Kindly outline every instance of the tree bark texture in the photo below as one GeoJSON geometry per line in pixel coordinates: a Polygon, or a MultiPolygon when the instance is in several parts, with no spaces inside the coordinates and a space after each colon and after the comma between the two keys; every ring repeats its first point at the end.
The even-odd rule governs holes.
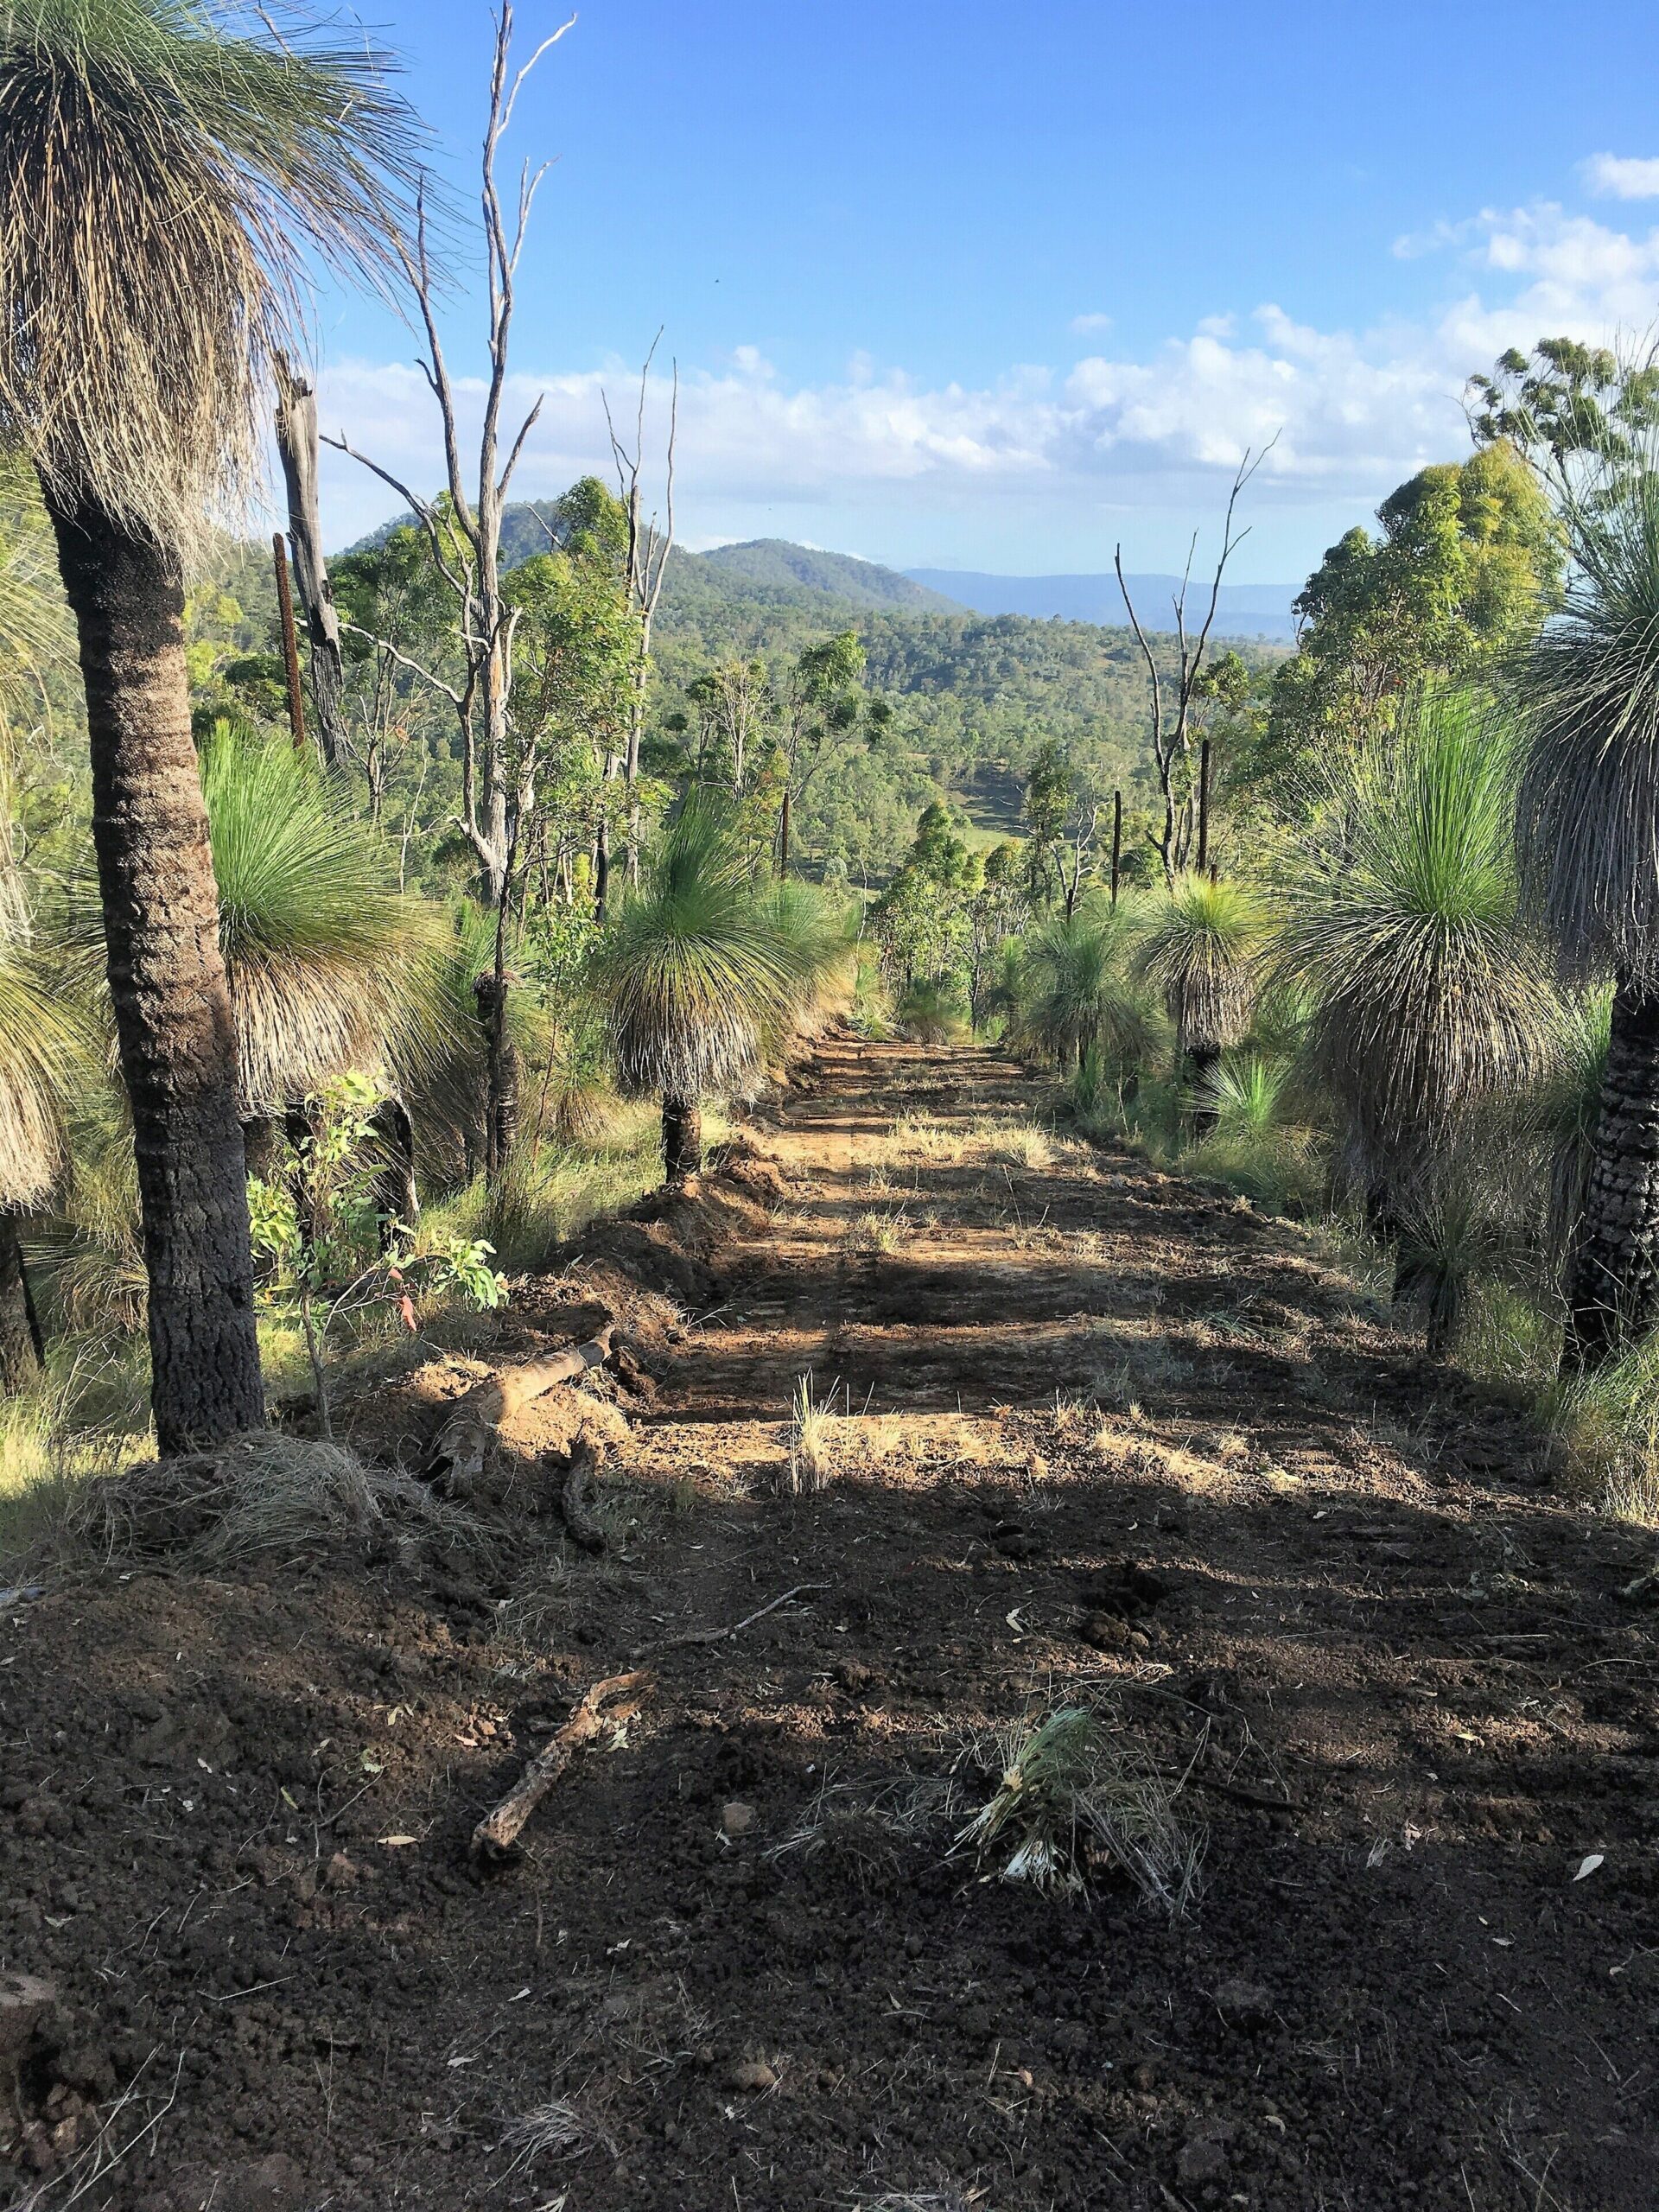
{"type": "Polygon", "coordinates": [[[376,1207],[382,1218],[382,1249],[389,1249],[394,1224],[411,1230],[420,1218],[420,1201],[416,1173],[414,1125],[404,1102],[394,1094],[383,1100],[372,1116],[372,1127],[382,1161],[375,1179],[376,1207]]]}
{"type": "Polygon", "coordinates": [[[664,1097],[663,1108],[663,1143],[666,1179],[672,1183],[701,1173],[702,1162],[702,1120],[700,1104],[693,1099],[664,1097]]]}
{"type": "Polygon", "coordinates": [[[218,904],[205,806],[192,734],[182,629],[183,593],[178,562],[96,508],[57,502],[53,514],[65,587],[77,626],[90,735],[92,813],[110,982],[123,1072],[131,1107],[147,1273],[153,1412],[163,1453],[207,1448],[264,1422],[264,1406],[254,1310],[243,1132],[236,1107],[236,1036],[219,937],[218,904]]]}
{"type": "Polygon", "coordinates": [[[1659,1322],[1659,993],[1640,991],[1621,976],[1613,1003],[1610,1042],[1582,1216],[1576,1237],[1568,1282],[1569,1318],[1563,1354],[1564,1371],[1599,1366],[1659,1322]]]}
{"type": "Polygon", "coordinates": [[[19,1235],[18,1217],[15,1212],[0,1210],[0,1395],[19,1395],[38,1379],[44,1364],[43,1342],[30,1294],[19,1235]]]}
{"type": "Polygon", "coordinates": [[[485,1031],[487,1068],[487,1093],[486,1142],[486,1173],[493,1186],[502,1174],[517,1135],[520,1116],[518,1061],[507,1024],[507,995],[511,986],[505,976],[492,970],[478,977],[473,988],[485,1031]]]}
{"type": "Polygon", "coordinates": [[[343,661],[339,620],[327,576],[320,527],[318,486],[320,443],[315,393],[311,384],[280,353],[276,362],[277,389],[276,430],[288,496],[289,541],[295,576],[306,625],[319,749],[326,766],[335,766],[340,753],[340,696],[343,686],[343,661]]]}

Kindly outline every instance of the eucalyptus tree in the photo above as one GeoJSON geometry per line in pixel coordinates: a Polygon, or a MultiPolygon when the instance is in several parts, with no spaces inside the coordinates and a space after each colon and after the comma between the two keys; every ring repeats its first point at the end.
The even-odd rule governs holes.
{"type": "Polygon", "coordinates": [[[344,270],[385,268],[388,229],[412,179],[415,131],[369,49],[233,30],[204,0],[11,0],[0,15],[0,443],[27,454],[39,469],[79,637],[90,732],[94,834],[119,1050],[134,1118],[148,1268],[153,1411],[163,1450],[215,1440],[263,1420],[232,1019],[218,934],[215,887],[191,728],[181,626],[183,568],[213,510],[232,506],[258,474],[260,402],[274,354],[291,327],[308,249],[344,270]]]}
{"type": "Polygon", "coordinates": [[[1659,1322],[1659,439],[1651,432],[1634,442],[1622,436],[1561,491],[1573,563],[1562,614],[1541,631],[1516,673],[1524,736],[1516,821],[1526,886],[1568,971],[1582,979],[1611,975],[1614,984],[1605,1063],[1582,1212],[1566,1283],[1569,1311],[1563,1358],[1567,1368],[1599,1365],[1659,1322]]]}

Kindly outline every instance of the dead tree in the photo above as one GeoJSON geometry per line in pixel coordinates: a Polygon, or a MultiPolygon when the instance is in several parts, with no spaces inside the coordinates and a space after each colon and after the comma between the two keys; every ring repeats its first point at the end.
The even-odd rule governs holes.
{"type": "Polygon", "coordinates": [[[341,751],[340,702],[344,679],[340,623],[328,581],[319,518],[319,427],[315,386],[280,351],[274,357],[276,388],[276,434],[286,486],[293,572],[305,621],[318,747],[326,766],[335,766],[341,751]]]}
{"type": "MultiPolygon", "coordinates": [[[[641,370],[633,446],[626,448],[619,439],[607,397],[605,404],[607,429],[627,524],[625,587],[639,628],[626,745],[621,765],[628,792],[626,860],[630,881],[638,880],[640,817],[638,793],[652,626],[674,542],[674,485],[677,416],[677,364],[673,365],[667,443],[664,520],[644,515],[642,481],[649,376],[661,332],[659,328],[641,370]]],[[[614,780],[618,765],[614,753],[606,755],[604,780],[614,780]]],[[[608,837],[601,806],[602,868],[608,864],[608,837]]],[[[604,893],[601,888],[600,910],[602,915],[604,893]]]]}
{"type": "Polygon", "coordinates": [[[480,980],[478,1001],[488,1045],[487,1172],[494,1182],[505,1164],[505,1141],[517,1117],[507,1011],[506,925],[513,893],[514,868],[525,842],[515,811],[509,724],[516,613],[504,588],[499,543],[510,483],[543,402],[539,395],[509,442],[504,438],[503,419],[518,270],[536,195],[549,165],[521,168],[512,219],[505,212],[497,171],[499,150],[523,86],[537,63],[572,26],[574,16],[547,36],[515,72],[511,66],[515,19],[511,0],[502,0],[495,22],[489,106],[480,171],[488,308],[486,351],[489,367],[474,474],[463,464],[460,410],[439,333],[437,292],[425,194],[419,196],[414,246],[402,251],[404,269],[418,304],[429,350],[420,366],[439,409],[445,454],[446,492],[427,499],[340,437],[327,441],[368,467],[406,501],[425,534],[435,569],[455,601],[461,658],[461,681],[453,684],[385,640],[397,659],[453,704],[461,735],[462,802],[455,823],[477,858],[481,893],[496,915],[495,954],[490,977],[480,980]]]}
{"type": "Polygon", "coordinates": [[[509,442],[504,439],[503,419],[518,274],[533,204],[549,165],[521,168],[512,219],[505,213],[497,172],[499,149],[524,84],[537,63],[573,24],[574,16],[543,40],[516,73],[510,67],[515,16],[510,0],[496,14],[489,111],[482,143],[480,182],[488,305],[486,351],[489,365],[474,473],[463,464],[461,429],[454,388],[439,335],[437,293],[425,195],[419,197],[414,246],[402,252],[404,270],[420,310],[429,354],[417,362],[439,408],[445,453],[446,489],[442,498],[424,498],[340,436],[327,442],[365,465],[404,499],[425,533],[436,572],[456,602],[463,673],[460,684],[451,684],[399,652],[401,664],[450,701],[457,715],[461,745],[462,810],[455,823],[477,857],[482,889],[493,906],[501,901],[511,836],[507,747],[514,613],[503,589],[500,553],[501,524],[511,480],[543,402],[539,396],[509,442]]]}
{"type": "Polygon", "coordinates": [[[1195,832],[1195,796],[1192,769],[1192,715],[1227,564],[1249,531],[1233,527],[1238,499],[1276,439],[1255,454],[1247,448],[1236,472],[1225,511],[1222,544],[1201,626],[1195,637],[1187,630],[1186,605],[1196,536],[1173,603],[1179,658],[1173,678],[1164,678],[1134,605],[1124,575],[1121,544],[1115,550],[1115,566],[1127,611],[1148,672],[1151,689],[1152,742],[1163,809],[1163,831],[1154,841],[1167,884],[1189,863],[1195,832]]]}

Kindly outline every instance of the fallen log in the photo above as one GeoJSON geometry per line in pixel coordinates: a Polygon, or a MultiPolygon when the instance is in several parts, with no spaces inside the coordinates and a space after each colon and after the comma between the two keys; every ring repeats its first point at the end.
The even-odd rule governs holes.
{"type": "Polygon", "coordinates": [[[569,1764],[575,1750],[594,1738],[607,1719],[620,1720],[634,1708],[607,1713],[604,1709],[609,1701],[643,1684],[647,1676],[643,1669],[606,1678],[593,1685],[549,1744],[526,1767],[512,1789],[476,1826],[471,1838],[470,1856],[480,1867],[498,1868],[514,1863],[520,1855],[517,1840],[531,1815],[569,1764]]]}
{"type": "Polygon", "coordinates": [[[455,1403],[435,1438],[422,1469],[423,1478],[449,1497],[464,1501],[480,1487],[489,1455],[503,1425],[525,1406],[562,1383],[568,1383],[604,1363],[611,1353],[613,1330],[609,1324],[591,1339],[541,1359],[499,1370],[470,1389],[455,1403]]]}

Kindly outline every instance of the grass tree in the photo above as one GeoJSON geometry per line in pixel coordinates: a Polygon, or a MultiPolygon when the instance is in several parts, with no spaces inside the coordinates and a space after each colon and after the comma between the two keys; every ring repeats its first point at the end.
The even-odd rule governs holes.
{"type": "Polygon", "coordinates": [[[412,181],[412,127],[361,43],[328,48],[232,30],[207,0],[11,0],[0,13],[0,446],[27,454],[39,471],[78,634],[90,734],[94,837],[121,1063],[132,1103],[148,1272],[153,1410],[163,1451],[220,1439],[263,1420],[232,1016],[219,934],[214,877],[191,729],[181,620],[183,569],[211,512],[231,509],[257,475],[259,404],[275,353],[291,330],[307,249],[345,270],[386,266],[388,220],[412,181]]]}
{"type": "Polygon", "coordinates": [[[221,723],[203,745],[201,767],[219,896],[219,936],[236,1032],[238,1107],[245,1127],[255,1129],[295,1114],[328,1079],[355,1072],[378,1079],[385,1095],[373,1122],[386,1159],[387,1210],[411,1222],[416,1210],[410,1122],[399,1095],[403,1078],[418,1078],[451,1048],[441,969],[444,931],[441,913],[397,888],[393,862],[375,833],[345,805],[334,785],[284,739],[248,738],[221,723]]]}
{"type": "Polygon", "coordinates": [[[43,1363],[43,1347],[25,1269],[19,1231],[22,1216],[51,1195],[65,1165],[64,1109],[73,1078],[85,1066],[85,1041],[66,1007],[62,958],[50,958],[32,943],[26,913],[0,844],[0,1395],[25,1389],[43,1363]]]}
{"type": "Polygon", "coordinates": [[[237,1029],[238,1099],[245,1119],[278,1112],[330,1077],[350,1071],[376,1072],[423,1052],[431,1032],[444,1023],[435,976],[443,931],[442,914],[396,887],[394,864],[372,831],[344,804],[335,786],[285,740],[246,736],[221,722],[202,744],[201,772],[219,895],[219,935],[237,1029]]]}
{"type": "Polygon", "coordinates": [[[1268,916],[1257,895],[1246,887],[1195,871],[1179,874],[1138,946],[1135,967],[1141,979],[1160,991],[1176,1031],[1179,1066],[1192,1101],[1195,1124],[1202,1130],[1213,1125],[1214,1110],[1207,1097],[1222,1052],[1243,1042],[1249,1032],[1261,982],[1261,962],[1268,938],[1268,916]]]}
{"type": "Polygon", "coordinates": [[[1091,1049],[1118,1068],[1133,1067],[1151,1050],[1152,1027],[1143,998],[1129,978],[1132,923],[1129,906],[1092,900],[1073,913],[1056,912],[1035,926],[1023,941],[1011,985],[1011,1014],[1017,1040],[1060,1065],[1081,1067],[1091,1049]]]}
{"type": "Polygon", "coordinates": [[[755,887],[741,835],[729,817],[695,792],[664,830],[658,854],[638,890],[630,892],[594,959],[594,983],[607,1013],[613,1065],[625,1092],[661,1099],[665,1173],[671,1182],[701,1172],[702,1108],[705,1099],[741,1093],[760,1072],[769,1047],[823,972],[830,955],[828,938],[804,912],[798,887],[755,887]]]}
{"type": "MultiPolygon", "coordinates": [[[[1420,1224],[1414,1248],[1431,1243],[1421,1223],[1463,1218],[1446,1192],[1433,1190],[1435,1165],[1460,1158],[1468,1121],[1535,1078],[1549,1064],[1560,1035],[1557,1002],[1535,941],[1519,912],[1511,831],[1515,747],[1488,702],[1466,690],[1438,690],[1407,700],[1393,732],[1337,768],[1287,859],[1275,971],[1306,994],[1305,1052],[1344,1112],[1350,1151],[1374,1229],[1396,1238],[1408,1218],[1420,1224]]],[[[1422,1274],[1421,1251],[1401,1278],[1422,1274]]]]}
{"type": "Polygon", "coordinates": [[[1568,1320],[1562,1362],[1567,1370],[1599,1366],[1659,1323],[1659,452],[1651,438],[1641,451],[1611,454],[1565,489],[1562,502],[1573,563],[1564,612],[1540,633],[1516,674],[1525,738],[1516,817],[1525,883],[1568,971],[1581,978],[1611,975],[1614,986],[1608,1042],[1581,1216],[1567,1272],[1568,1320]]]}

